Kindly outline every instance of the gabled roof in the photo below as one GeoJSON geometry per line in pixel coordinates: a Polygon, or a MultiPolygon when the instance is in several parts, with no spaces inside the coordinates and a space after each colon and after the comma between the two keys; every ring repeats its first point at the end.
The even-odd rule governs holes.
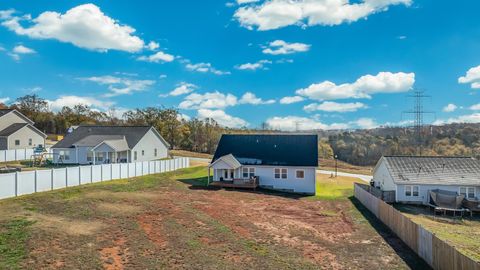
{"type": "Polygon", "coordinates": [[[127,142],[124,137],[120,139],[118,139],[106,140],[100,143],[93,148],[93,150],[94,150],[104,144],[109,146],[111,148],[118,152],[129,150],[131,150],[130,149],[127,142]]]}
{"type": "Polygon", "coordinates": [[[209,165],[210,168],[212,166],[219,161],[223,161],[224,162],[233,169],[236,169],[242,166],[242,165],[232,154],[228,154],[219,158],[214,162],[209,165]]]}
{"type": "Polygon", "coordinates": [[[164,144],[168,146],[168,144],[153,127],[149,126],[90,126],[86,125],[84,126],[80,126],[73,130],[72,133],[66,135],[63,140],[54,145],[52,148],[71,148],[78,143],[89,144],[88,146],[92,146],[90,140],[98,142],[94,146],[103,141],[108,140],[117,139],[125,136],[129,149],[133,149],[138,142],[143,138],[148,131],[153,130],[164,144]]]}
{"type": "Polygon", "coordinates": [[[212,163],[221,157],[226,155],[231,154],[243,165],[256,165],[279,166],[293,166],[318,167],[318,139],[316,135],[271,134],[258,134],[236,135],[227,134],[229,135],[222,135],[214,156],[212,160],[212,163]]]}
{"type": "Polygon", "coordinates": [[[28,123],[32,125],[35,123],[30,119],[18,111],[19,110],[13,109],[0,109],[0,118],[10,113],[14,113],[18,116],[23,119],[28,123]]]}
{"type": "Polygon", "coordinates": [[[475,185],[480,186],[480,161],[470,157],[441,157],[419,156],[386,156],[381,159],[386,162],[386,166],[396,184],[421,184],[444,185],[475,185]]]}
{"type": "Polygon", "coordinates": [[[11,125],[0,131],[0,137],[6,137],[10,136],[20,130],[26,127],[37,133],[41,136],[45,138],[48,136],[42,132],[32,125],[28,123],[15,123],[11,125]]]}
{"type": "Polygon", "coordinates": [[[126,137],[123,135],[88,135],[77,142],[73,143],[73,145],[81,147],[83,146],[94,147],[107,140],[114,140],[123,139],[126,137]]]}

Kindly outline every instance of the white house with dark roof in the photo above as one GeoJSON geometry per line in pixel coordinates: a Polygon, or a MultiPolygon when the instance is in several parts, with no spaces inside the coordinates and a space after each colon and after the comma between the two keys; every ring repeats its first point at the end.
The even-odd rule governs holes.
{"type": "Polygon", "coordinates": [[[374,186],[384,191],[391,191],[395,192],[395,202],[428,204],[430,200],[429,191],[438,189],[441,190],[454,192],[465,195],[466,199],[474,199],[480,196],[480,161],[469,157],[438,157],[416,156],[384,156],[378,162],[373,172],[373,182],[374,186]]]}
{"type": "Polygon", "coordinates": [[[14,109],[2,109],[0,112],[0,150],[21,149],[33,148],[40,145],[45,146],[45,140],[47,135],[40,131],[34,126],[34,122],[18,111],[14,109]]]}
{"type": "Polygon", "coordinates": [[[229,134],[222,136],[213,158],[209,166],[209,173],[213,169],[213,177],[208,181],[214,186],[254,188],[258,186],[265,188],[296,193],[315,194],[316,188],[316,169],[318,165],[318,140],[317,135],[275,134],[263,134],[233,135],[229,134]]]}
{"type": "Polygon", "coordinates": [[[122,163],[154,160],[168,157],[168,151],[169,145],[158,132],[156,129],[150,126],[80,126],[73,129],[62,140],[52,147],[54,162],[68,164],[93,164],[116,163],[122,163]]]}

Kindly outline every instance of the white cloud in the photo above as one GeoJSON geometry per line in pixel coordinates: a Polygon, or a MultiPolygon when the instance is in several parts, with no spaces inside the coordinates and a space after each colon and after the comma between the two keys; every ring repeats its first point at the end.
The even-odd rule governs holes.
{"type": "Polygon", "coordinates": [[[76,105],[86,105],[90,107],[104,111],[112,107],[116,103],[109,101],[102,101],[97,98],[91,97],[86,97],[71,95],[65,95],[58,98],[54,100],[47,100],[50,107],[53,111],[57,111],[61,110],[64,106],[69,107],[73,107],[76,105]]]}
{"type": "Polygon", "coordinates": [[[131,94],[135,92],[143,91],[154,84],[156,82],[152,80],[135,80],[127,78],[118,77],[112,76],[100,76],[96,77],[80,78],[82,80],[94,82],[101,85],[107,85],[110,93],[105,94],[105,97],[112,97],[122,95],[126,95],[131,94]]]}
{"type": "Polygon", "coordinates": [[[160,46],[159,43],[152,41],[148,43],[146,47],[150,50],[153,51],[157,50],[160,46]]]}
{"type": "Polygon", "coordinates": [[[247,63],[237,66],[236,68],[240,70],[251,70],[264,69],[268,69],[264,66],[267,64],[271,64],[272,62],[268,60],[260,60],[260,61],[253,63],[247,63]]]}
{"type": "Polygon", "coordinates": [[[376,75],[366,75],[359,78],[353,83],[347,83],[338,85],[329,81],[313,84],[306,88],[297,90],[296,93],[314,100],[329,100],[353,98],[371,98],[371,95],[378,93],[394,93],[405,92],[411,89],[415,81],[415,73],[406,73],[400,72],[396,73],[386,72],[381,72],[376,75]]]}
{"type": "Polygon", "coordinates": [[[477,111],[480,110],[480,103],[473,105],[468,108],[471,110],[477,111]]]}
{"type": "Polygon", "coordinates": [[[447,105],[441,110],[444,112],[454,112],[458,107],[454,104],[451,103],[447,105]]]}
{"type": "Polygon", "coordinates": [[[234,106],[238,104],[237,97],[231,94],[224,94],[217,91],[215,92],[210,92],[203,94],[193,93],[187,96],[179,105],[179,109],[222,109],[230,106],[234,106]]]}
{"type": "Polygon", "coordinates": [[[358,127],[361,129],[370,129],[377,128],[379,125],[373,119],[369,118],[361,118],[353,122],[358,127]]]}
{"type": "Polygon", "coordinates": [[[280,104],[290,104],[299,102],[304,101],[304,98],[300,96],[288,96],[280,99],[280,104]]]}
{"type": "Polygon", "coordinates": [[[8,97],[3,97],[5,98],[0,98],[0,103],[2,104],[6,104],[9,100],[10,102],[10,98],[8,97]]]}
{"type": "Polygon", "coordinates": [[[387,10],[389,6],[402,4],[407,6],[411,4],[412,0],[364,0],[360,2],[350,3],[350,0],[299,0],[295,1],[281,0],[266,0],[259,4],[244,6],[237,9],[234,16],[240,23],[244,27],[251,29],[256,28],[261,31],[275,29],[291,25],[299,25],[303,27],[318,25],[338,25],[344,23],[354,22],[375,13],[387,10]]]}
{"type": "Polygon", "coordinates": [[[177,85],[178,86],[166,95],[160,95],[160,97],[173,96],[178,96],[188,94],[192,92],[196,89],[199,88],[194,84],[183,82],[181,82],[181,83],[177,85]]]}
{"type": "Polygon", "coordinates": [[[354,112],[360,109],[364,109],[369,107],[368,106],[364,104],[359,102],[351,103],[341,103],[326,101],[327,102],[319,103],[314,103],[304,106],[304,110],[308,112],[318,111],[335,112],[354,112]]]}
{"type": "Polygon", "coordinates": [[[249,123],[242,119],[237,117],[235,117],[225,113],[223,110],[200,109],[199,108],[197,117],[200,119],[205,119],[209,118],[213,119],[220,125],[227,127],[234,128],[238,128],[245,127],[249,125],[249,123]]]}
{"type": "Polygon", "coordinates": [[[6,20],[12,18],[12,16],[15,12],[15,10],[13,9],[9,9],[7,10],[0,10],[0,20],[6,20]]]}
{"type": "Polygon", "coordinates": [[[160,79],[164,79],[168,77],[166,74],[162,74],[159,76],[160,79]]]}
{"type": "Polygon", "coordinates": [[[22,45],[18,45],[14,47],[13,52],[13,53],[20,54],[35,54],[36,52],[36,51],[32,49],[22,45]]]}
{"type": "Polygon", "coordinates": [[[240,104],[250,104],[254,105],[267,104],[271,104],[275,103],[275,100],[272,99],[268,100],[263,100],[260,98],[256,97],[256,96],[254,93],[248,92],[244,94],[239,101],[240,104]]]}
{"type": "Polygon", "coordinates": [[[467,115],[462,115],[457,117],[445,119],[436,120],[433,124],[436,125],[442,125],[452,123],[480,123],[480,113],[475,113],[467,115]]]}
{"type": "Polygon", "coordinates": [[[188,59],[187,61],[186,68],[191,71],[193,71],[203,73],[212,73],[216,75],[227,75],[231,72],[218,70],[217,69],[213,67],[211,63],[199,63],[195,64],[189,63],[188,59]]]}
{"type": "Polygon", "coordinates": [[[237,4],[242,5],[242,4],[246,4],[251,3],[258,2],[261,0],[237,0],[237,4]]]}
{"type": "Polygon", "coordinates": [[[188,121],[192,118],[191,117],[185,114],[179,113],[177,116],[177,120],[180,121],[185,120],[183,121],[188,121]]]}
{"type": "Polygon", "coordinates": [[[288,43],[282,40],[276,40],[274,41],[269,43],[268,47],[265,47],[262,52],[265,54],[277,55],[294,54],[292,53],[302,52],[306,52],[310,49],[311,45],[306,44],[302,43],[288,43]]]}
{"type": "Polygon", "coordinates": [[[78,47],[98,51],[119,50],[121,51],[134,52],[140,51],[144,46],[144,41],[138,37],[134,35],[135,29],[127,25],[121,25],[118,21],[107,16],[95,4],[83,4],[75,7],[69,10],[64,14],[52,11],[48,11],[41,13],[36,19],[30,19],[29,15],[21,17],[8,17],[1,24],[19,35],[23,35],[35,39],[53,39],[72,44],[78,47]],[[26,20],[33,25],[27,27],[21,26],[22,20],[26,20]]]}
{"type": "Polygon", "coordinates": [[[141,56],[137,58],[137,60],[142,61],[155,63],[164,62],[172,62],[175,58],[173,55],[159,51],[154,54],[147,56],[141,56]]]}
{"type": "Polygon", "coordinates": [[[294,116],[288,116],[284,117],[273,117],[266,120],[267,125],[272,129],[288,131],[305,130],[314,130],[321,129],[325,130],[338,129],[347,129],[349,125],[338,123],[330,124],[325,124],[321,122],[311,118],[302,117],[294,116]]]}
{"type": "Polygon", "coordinates": [[[473,89],[480,89],[480,65],[469,69],[466,74],[465,76],[462,76],[458,78],[458,82],[462,84],[466,84],[469,83],[473,89]]]}

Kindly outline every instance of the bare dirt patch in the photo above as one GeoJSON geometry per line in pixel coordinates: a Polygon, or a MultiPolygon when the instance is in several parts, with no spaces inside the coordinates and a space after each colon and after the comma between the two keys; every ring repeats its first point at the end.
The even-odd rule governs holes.
{"type": "Polygon", "coordinates": [[[138,213],[142,211],[142,207],[130,204],[124,203],[108,203],[104,202],[106,203],[100,203],[97,205],[97,209],[104,212],[111,213],[112,213],[116,215],[132,215],[138,213]]]}
{"type": "Polygon", "coordinates": [[[37,221],[34,225],[35,227],[56,232],[60,231],[70,235],[92,235],[106,228],[106,224],[96,221],[89,221],[73,220],[59,216],[45,215],[47,214],[32,213],[29,218],[34,221],[37,221]]]}

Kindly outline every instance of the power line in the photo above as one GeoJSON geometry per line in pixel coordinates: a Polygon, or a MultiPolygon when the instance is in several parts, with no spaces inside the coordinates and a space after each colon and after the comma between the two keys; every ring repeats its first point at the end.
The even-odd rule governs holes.
{"type": "Polygon", "coordinates": [[[422,149],[424,140],[423,136],[424,122],[424,116],[428,114],[436,114],[432,111],[428,111],[424,110],[423,101],[426,98],[431,98],[431,95],[426,95],[424,90],[414,89],[412,94],[407,95],[408,98],[414,98],[414,103],[413,108],[414,109],[402,112],[402,114],[406,114],[413,115],[414,121],[415,140],[417,145],[417,152],[422,156],[422,149]]]}

